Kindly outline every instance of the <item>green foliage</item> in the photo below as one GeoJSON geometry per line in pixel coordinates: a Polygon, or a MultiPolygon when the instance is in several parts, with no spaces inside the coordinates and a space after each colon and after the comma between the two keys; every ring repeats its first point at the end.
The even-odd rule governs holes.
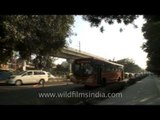
{"type": "Polygon", "coordinates": [[[61,63],[61,65],[64,69],[69,70],[69,63],[65,61],[61,63]]]}
{"type": "Polygon", "coordinates": [[[145,37],[146,41],[143,45],[142,48],[144,51],[148,53],[147,58],[148,56],[147,66],[147,70],[153,72],[157,74],[160,74],[160,61],[159,63],[160,59],[160,16],[149,16],[145,15],[144,18],[145,18],[147,22],[144,25],[142,29],[144,37],[145,37]]]}
{"type": "MultiPolygon", "coordinates": [[[[126,25],[131,24],[131,23],[135,26],[133,27],[137,27],[137,26],[133,24],[133,21],[139,16],[137,15],[83,15],[83,19],[89,22],[90,22],[91,26],[99,27],[102,21],[104,20],[104,22],[110,24],[114,24],[114,22],[120,23],[124,23],[126,25]]],[[[102,32],[104,31],[103,26],[101,26],[100,31],[102,32]]],[[[122,30],[123,29],[120,29],[120,33],[122,30]]]]}
{"type": "Polygon", "coordinates": [[[13,50],[19,52],[21,58],[25,59],[29,59],[30,58],[32,54],[43,57],[50,55],[54,55],[58,50],[65,46],[66,42],[66,38],[72,34],[71,27],[74,21],[74,20],[73,16],[67,15],[7,15],[5,16],[0,16],[0,62],[3,62],[8,60],[12,56],[13,52],[13,50]]]}
{"type": "Polygon", "coordinates": [[[59,65],[57,65],[57,70],[65,72],[68,72],[69,70],[69,63],[67,62],[63,62],[59,65]]]}
{"type": "Polygon", "coordinates": [[[34,59],[33,60],[33,64],[34,64],[36,69],[40,69],[53,68],[54,64],[54,60],[56,60],[52,57],[46,56],[38,56],[34,59]]]}
{"type": "Polygon", "coordinates": [[[118,63],[124,65],[124,71],[127,72],[137,73],[138,72],[142,72],[143,71],[137,64],[136,65],[132,59],[124,58],[126,59],[123,59],[116,61],[118,63]]]}

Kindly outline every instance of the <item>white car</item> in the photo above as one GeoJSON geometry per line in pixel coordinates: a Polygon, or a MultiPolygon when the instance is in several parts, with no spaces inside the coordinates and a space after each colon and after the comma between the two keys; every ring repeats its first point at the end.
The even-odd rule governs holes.
{"type": "Polygon", "coordinates": [[[14,84],[18,86],[23,84],[38,83],[43,85],[44,83],[48,81],[48,73],[46,71],[38,70],[26,70],[28,71],[24,71],[17,75],[12,75],[8,81],[7,83],[10,84],[14,84]]]}

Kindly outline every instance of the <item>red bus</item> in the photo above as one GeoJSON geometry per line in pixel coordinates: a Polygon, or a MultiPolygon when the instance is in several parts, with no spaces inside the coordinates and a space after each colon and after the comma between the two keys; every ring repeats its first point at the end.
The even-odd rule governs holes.
{"type": "Polygon", "coordinates": [[[124,66],[123,65],[112,62],[105,60],[101,60],[93,58],[85,58],[81,59],[77,59],[73,62],[72,69],[73,74],[74,78],[72,81],[75,83],[82,84],[84,84],[86,86],[102,86],[112,82],[117,82],[123,80],[124,76],[124,69],[123,71],[124,66]]]}

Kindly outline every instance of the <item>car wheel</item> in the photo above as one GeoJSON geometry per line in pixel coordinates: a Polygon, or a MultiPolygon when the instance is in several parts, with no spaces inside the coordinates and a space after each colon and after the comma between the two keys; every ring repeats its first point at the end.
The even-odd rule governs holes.
{"type": "Polygon", "coordinates": [[[40,85],[44,85],[45,82],[42,78],[39,82],[40,85]]]}
{"type": "Polygon", "coordinates": [[[18,86],[22,85],[22,81],[21,80],[17,80],[15,83],[16,86],[18,86]]]}

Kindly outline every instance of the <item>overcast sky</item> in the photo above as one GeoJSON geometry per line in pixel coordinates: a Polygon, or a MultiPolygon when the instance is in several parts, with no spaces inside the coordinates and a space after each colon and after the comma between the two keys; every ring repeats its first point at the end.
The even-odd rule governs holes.
{"type": "Polygon", "coordinates": [[[130,58],[134,60],[136,64],[143,68],[146,68],[147,53],[144,52],[141,48],[142,45],[145,40],[141,31],[142,26],[145,22],[142,16],[139,17],[135,22],[135,24],[139,26],[136,30],[132,25],[125,26],[124,24],[119,24],[115,23],[114,25],[110,25],[103,23],[102,24],[105,30],[102,34],[99,29],[99,28],[94,27],[90,27],[90,24],[86,21],[82,20],[81,16],[76,16],[75,19],[74,27],[72,28],[73,32],[77,34],[77,36],[73,36],[69,38],[73,41],[72,42],[69,46],[74,48],[79,49],[79,40],[80,42],[80,49],[83,51],[94,54],[107,59],[118,60],[125,58],[130,58]],[[118,31],[121,27],[125,29],[124,30],[123,32],[118,31]]]}

